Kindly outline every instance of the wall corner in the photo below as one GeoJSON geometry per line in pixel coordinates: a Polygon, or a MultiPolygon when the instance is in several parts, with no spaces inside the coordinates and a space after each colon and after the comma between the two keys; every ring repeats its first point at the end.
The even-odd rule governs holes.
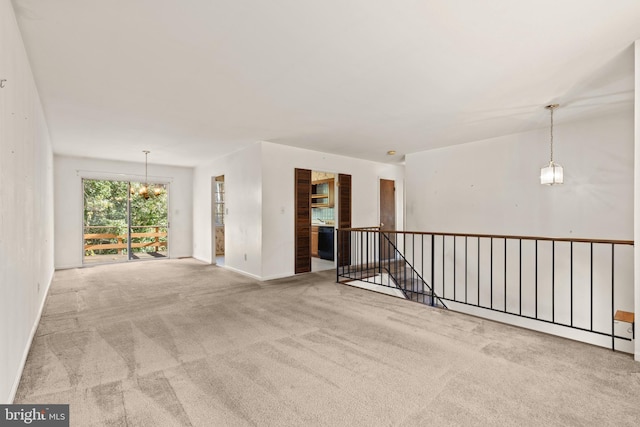
{"type": "MultiPolygon", "coordinates": [[[[635,69],[634,67],[635,81],[634,112],[634,239],[635,243],[634,248],[634,310],[636,317],[640,315],[640,248],[637,246],[640,241],[640,39],[634,42],[634,57],[635,69]]],[[[640,362],[640,341],[636,335],[634,356],[635,360],[640,362]]]]}

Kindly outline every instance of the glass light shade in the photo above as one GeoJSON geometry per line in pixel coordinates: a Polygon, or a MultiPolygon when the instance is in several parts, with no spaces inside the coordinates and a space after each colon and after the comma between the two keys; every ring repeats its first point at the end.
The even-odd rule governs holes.
{"type": "Polygon", "coordinates": [[[541,168],[541,172],[540,176],[541,184],[546,185],[563,184],[563,170],[562,166],[554,162],[550,162],[548,166],[541,168]]]}

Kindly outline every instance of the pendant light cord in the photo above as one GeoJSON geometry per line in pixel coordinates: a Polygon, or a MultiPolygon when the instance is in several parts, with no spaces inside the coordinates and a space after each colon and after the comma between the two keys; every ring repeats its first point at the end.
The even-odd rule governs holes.
{"type": "Polygon", "coordinates": [[[552,106],[550,109],[550,115],[551,113],[550,120],[551,125],[550,130],[550,163],[553,163],[553,126],[554,128],[553,116],[555,107],[552,106]]]}
{"type": "Polygon", "coordinates": [[[148,187],[148,154],[151,152],[147,150],[144,150],[145,156],[145,187],[149,188],[148,187]]]}

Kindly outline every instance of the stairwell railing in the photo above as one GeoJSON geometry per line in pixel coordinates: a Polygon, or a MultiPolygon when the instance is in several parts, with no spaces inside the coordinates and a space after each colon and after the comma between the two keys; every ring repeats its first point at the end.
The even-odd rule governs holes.
{"type": "Polygon", "coordinates": [[[337,282],[346,282],[356,280],[400,289],[407,299],[431,305],[440,305],[459,311],[468,311],[467,306],[475,310],[497,312],[597,335],[611,337],[611,348],[615,349],[617,340],[631,341],[635,330],[627,324],[615,322],[614,315],[617,310],[633,311],[633,241],[621,240],[586,239],[431,232],[417,232],[382,230],[377,227],[337,229],[338,255],[337,282]]]}

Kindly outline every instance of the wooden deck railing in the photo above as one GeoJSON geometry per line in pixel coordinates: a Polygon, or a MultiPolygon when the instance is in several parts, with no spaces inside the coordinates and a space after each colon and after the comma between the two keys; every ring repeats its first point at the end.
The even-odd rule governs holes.
{"type": "MultiPolygon", "coordinates": [[[[85,251],[107,250],[117,250],[119,254],[122,254],[123,250],[128,248],[127,238],[127,234],[103,233],[84,233],[84,247],[85,251]],[[98,242],[88,243],[90,239],[98,242]],[[109,240],[109,242],[104,242],[104,240],[109,240]]],[[[151,225],[153,226],[131,226],[132,229],[137,228],[154,229],[154,232],[132,232],[130,236],[132,240],[130,244],[130,248],[155,248],[156,253],[162,247],[167,247],[167,243],[166,239],[168,232],[159,230],[162,228],[166,229],[165,226],[151,225]],[[152,238],[155,240],[149,241],[143,241],[133,242],[137,238],[152,238]],[[166,240],[161,241],[162,237],[166,240]]],[[[101,229],[118,228],[107,226],[85,226],[85,230],[93,228],[101,229]]]]}

